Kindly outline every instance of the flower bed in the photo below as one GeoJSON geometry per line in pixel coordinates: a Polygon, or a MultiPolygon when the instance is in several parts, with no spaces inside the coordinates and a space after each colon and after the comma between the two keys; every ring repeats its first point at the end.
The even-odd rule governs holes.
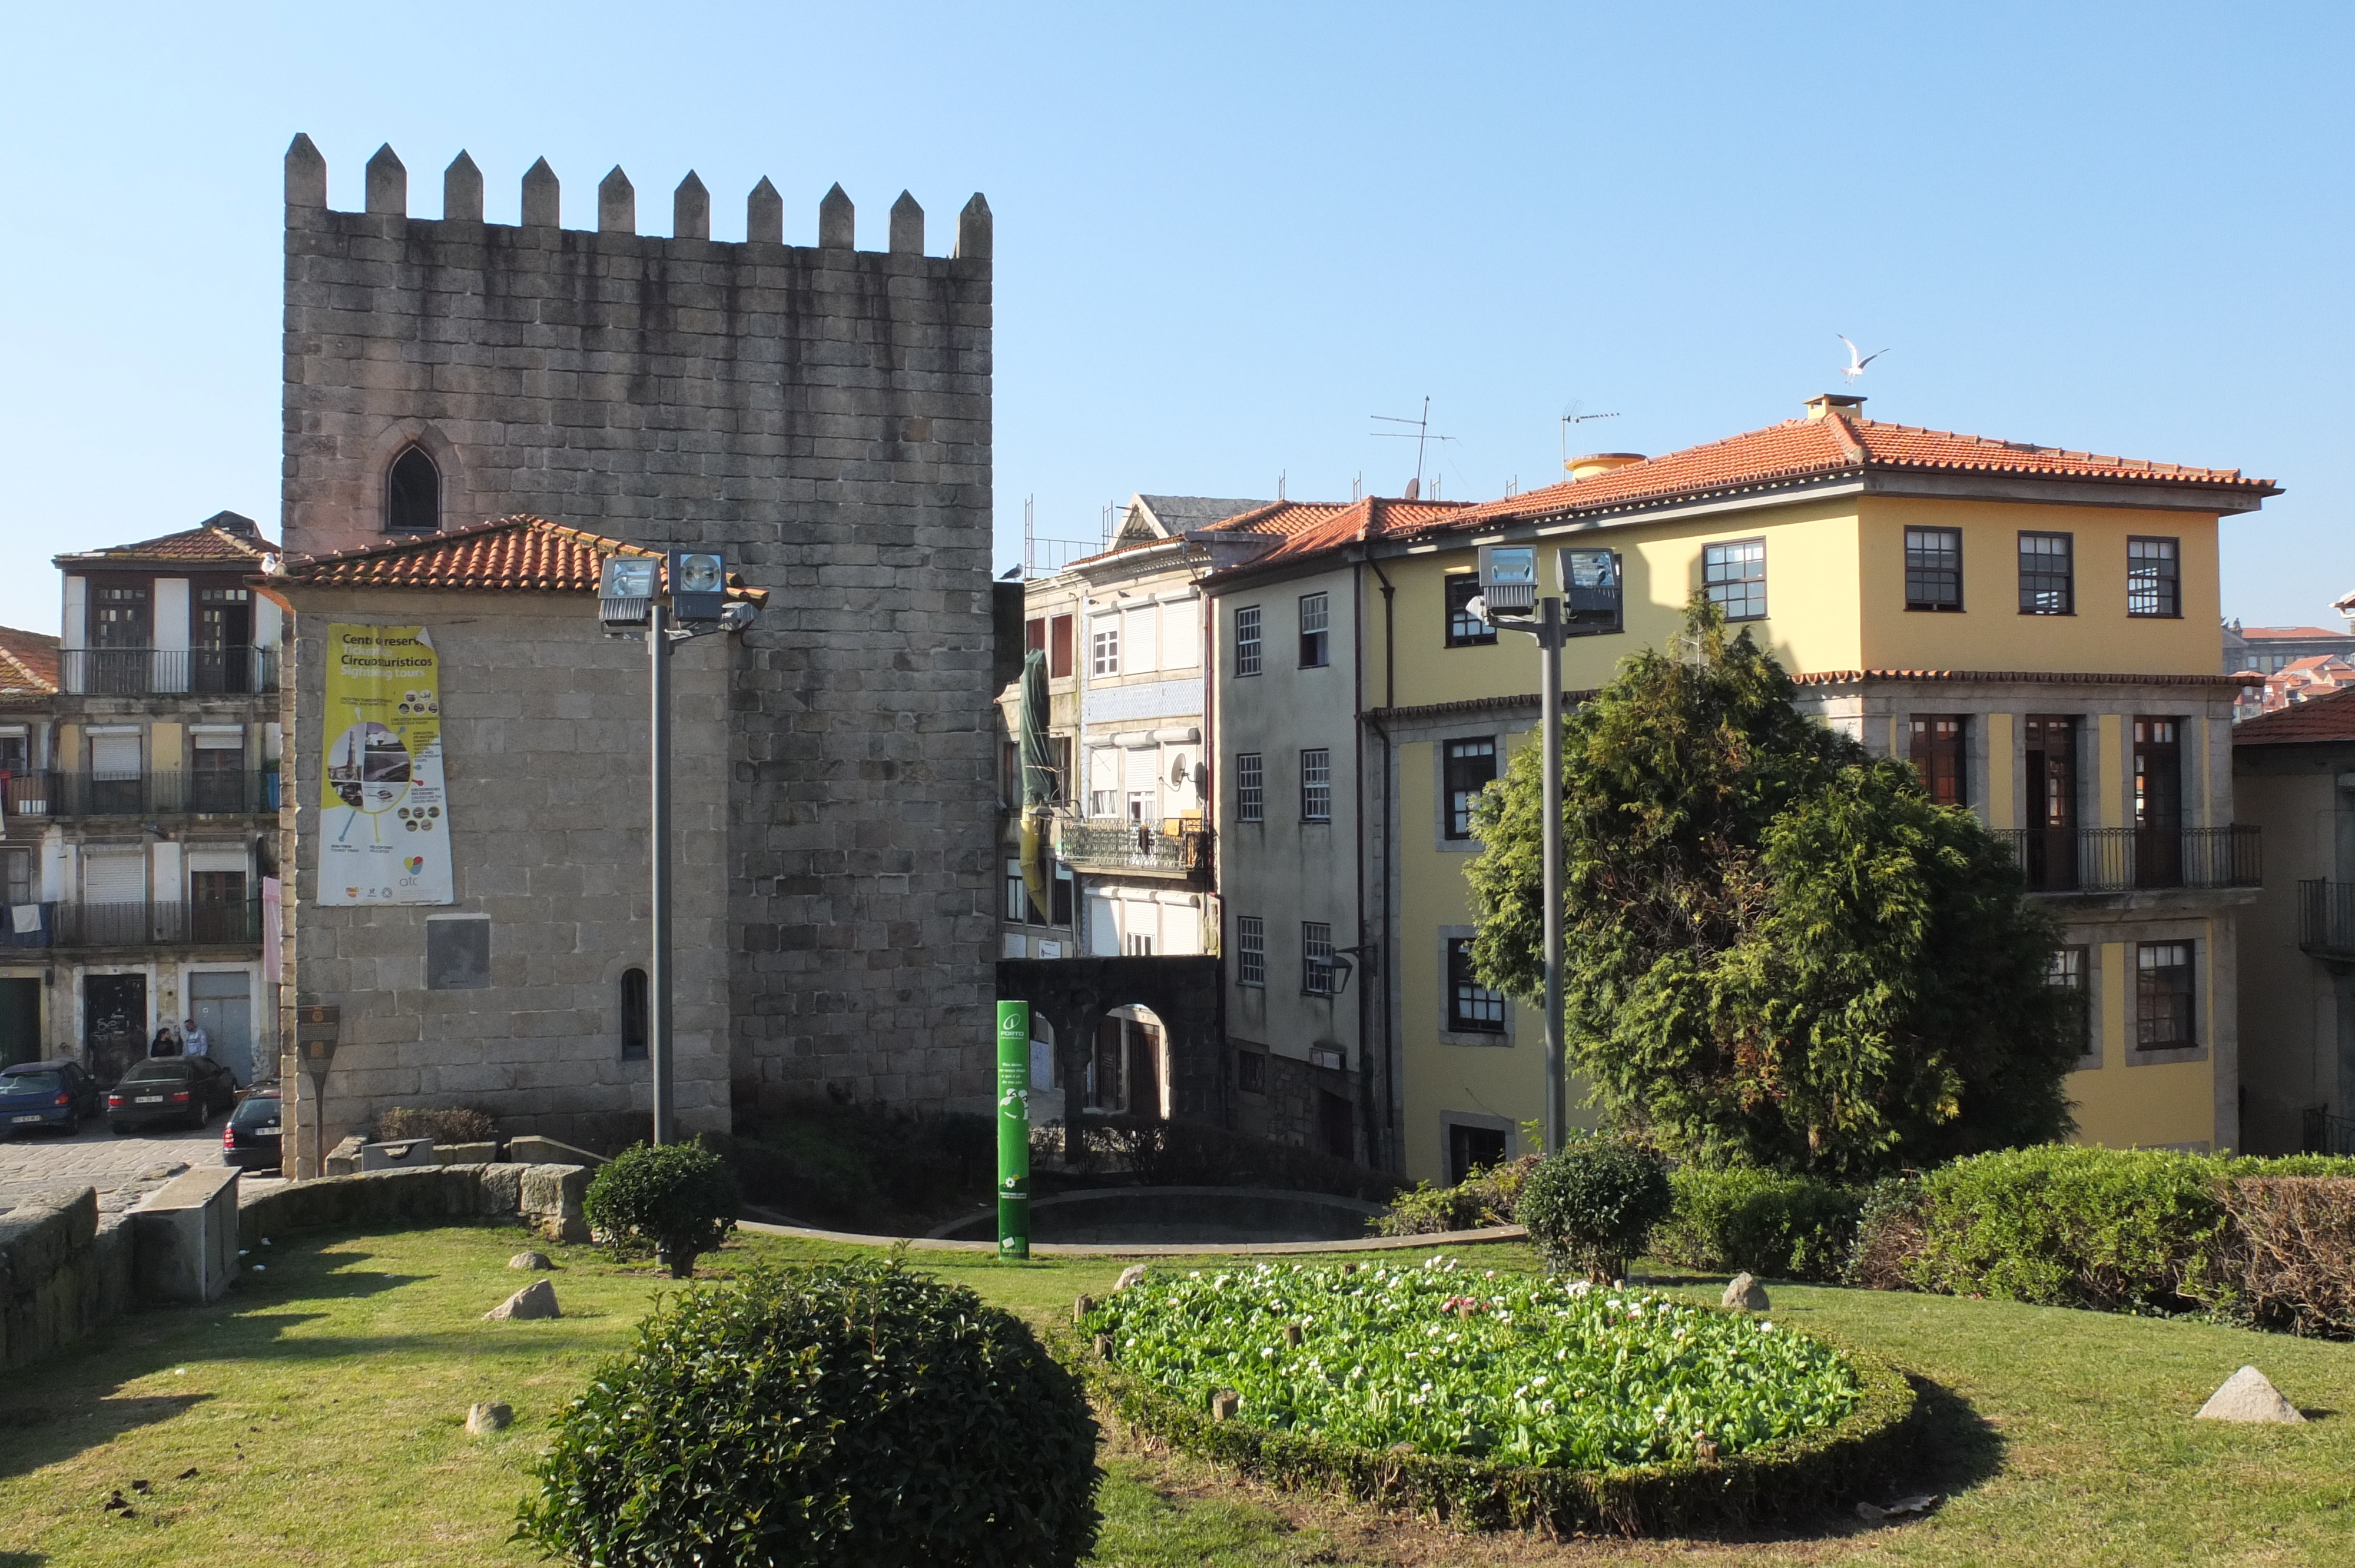
{"type": "Polygon", "coordinates": [[[1284,1484],[1327,1484],[1372,1500],[1426,1508],[1476,1524],[1631,1531],[1754,1517],[1816,1505],[1870,1481],[1913,1404],[1911,1387],[1886,1367],[1779,1325],[1651,1294],[1474,1269],[1436,1257],[1423,1266],[1348,1270],[1292,1266],[1151,1277],[1095,1308],[1083,1325],[1110,1357],[1095,1370],[1108,1400],[1131,1423],[1284,1484]],[[1213,1415],[1223,1390],[1240,1396],[1230,1417],[1213,1415]]]}

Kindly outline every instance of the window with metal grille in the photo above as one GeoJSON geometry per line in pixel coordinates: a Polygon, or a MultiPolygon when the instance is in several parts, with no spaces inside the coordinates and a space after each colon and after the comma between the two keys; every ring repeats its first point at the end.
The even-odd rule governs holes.
{"type": "Polygon", "coordinates": [[[1237,980],[1240,985],[1263,987],[1265,983],[1265,944],[1264,923],[1261,916],[1238,916],[1237,928],[1237,980]]]}
{"type": "Polygon", "coordinates": [[[1301,597],[1299,603],[1299,663],[1302,668],[1325,667],[1329,662],[1328,618],[1329,596],[1322,592],[1301,597]]]}
{"type": "Polygon", "coordinates": [[[2073,536],[2068,534],[2020,532],[2019,541],[2019,609],[2022,614],[2073,615],[2073,536]]]}
{"type": "Polygon", "coordinates": [[[1236,820],[1240,822],[1260,822],[1263,821],[1263,754],[1241,752],[1235,758],[1236,795],[1236,820]]]}
{"type": "Polygon", "coordinates": [[[1497,744],[1493,736],[1446,742],[1444,766],[1446,810],[1445,839],[1466,840],[1471,839],[1473,808],[1481,791],[1497,777],[1497,744]]]}
{"type": "Polygon", "coordinates": [[[1456,573],[1444,577],[1446,624],[1445,647],[1495,646],[1498,636],[1496,627],[1472,615],[1467,607],[1473,599],[1479,597],[1481,590],[1476,573],[1456,573]]]}
{"type": "Polygon", "coordinates": [[[1236,1086],[1241,1092],[1259,1094],[1265,1093],[1265,1056],[1257,1051],[1239,1051],[1235,1054],[1236,1086]]]}
{"type": "Polygon", "coordinates": [[[2128,615],[2136,617],[2176,618],[2180,616],[2179,540],[2174,538],[2130,537],[2127,543],[2128,570],[2128,615]]]}
{"type": "Polygon", "coordinates": [[[1904,530],[1906,607],[1909,610],[1957,611],[1962,610],[1962,531],[1955,528],[1909,527],[1904,530]]]}
{"type": "Polygon", "coordinates": [[[1710,600],[1720,608],[1728,621],[1764,620],[1767,612],[1765,572],[1765,541],[1762,538],[1704,546],[1704,586],[1710,600]]]}
{"type": "Polygon", "coordinates": [[[2090,948],[2081,946],[2059,948],[2053,954],[2048,969],[2048,984],[2065,994],[2073,1009],[2072,1027],[2082,1054],[2093,1050],[2088,969],[2090,948]]]}
{"type": "Polygon", "coordinates": [[[2143,1049],[2177,1049],[2197,1045],[2191,942],[2137,943],[2137,1027],[2138,1046],[2143,1049]]]}
{"type": "Polygon", "coordinates": [[[1304,821],[1320,822],[1331,821],[1330,751],[1326,748],[1303,749],[1300,755],[1301,816],[1304,821]]]}
{"type": "Polygon", "coordinates": [[[1238,677],[1258,676],[1262,671],[1261,612],[1258,606],[1239,607],[1234,613],[1234,647],[1233,673],[1238,677]]]}
{"type": "Polygon", "coordinates": [[[1325,996],[1333,994],[1334,969],[1330,924],[1304,921],[1301,927],[1302,956],[1302,990],[1305,994],[1325,996]]]}
{"type": "Polygon", "coordinates": [[[1092,632],[1092,674],[1095,676],[1116,676],[1120,670],[1119,638],[1118,625],[1115,620],[1092,632]]]}
{"type": "Polygon", "coordinates": [[[1959,715],[1913,715],[1911,719],[1911,761],[1920,772],[1931,799],[1941,805],[1959,806],[1966,804],[1966,718],[1959,715]]]}
{"type": "Polygon", "coordinates": [[[1472,938],[1450,938],[1446,945],[1449,997],[1449,1026],[1453,1032],[1501,1033],[1505,1031],[1507,999],[1503,993],[1482,987],[1476,975],[1471,954],[1472,938]]]}

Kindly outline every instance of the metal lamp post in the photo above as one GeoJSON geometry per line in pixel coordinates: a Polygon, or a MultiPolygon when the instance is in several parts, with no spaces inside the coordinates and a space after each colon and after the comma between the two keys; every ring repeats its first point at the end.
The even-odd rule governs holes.
{"type": "Polygon", "coordinates": [[[652,1094],[653,1141],[657,1146],[675,1141],[674,1117],[671,789],[671,653],[676,643],[716,632],[743,630],[756,612],[751,604],[728,604],[725,558],[717,552],[673,551],[667,559],[668,604],[664,603],[663,561],[651,556],[611,556],[603,562],[600,588],[600,620],[610,632],[625,636],[643,628],[650,661],[650,939],[646,1028],[652,1094]]]}
{"type": "Polygon", "coordinates": [[[1610,550],[1560,550],[1559,569],[1563,597],[1538,597],[1539,551],[1536,546],[1484,546],[1480,551],[1480,595],[1469,607],[1480,620],[1532,634],[1540,652],[1540,694],[1545,1069],[1544,1137],[1547,1155],[1560,1151],[1567,1131],[1567,1077],[1564,1003],[1562,780],[1563,762],[1561,704],[1561,648],[1568,638],[1622,630],[1619,559],[1610,550]]]}

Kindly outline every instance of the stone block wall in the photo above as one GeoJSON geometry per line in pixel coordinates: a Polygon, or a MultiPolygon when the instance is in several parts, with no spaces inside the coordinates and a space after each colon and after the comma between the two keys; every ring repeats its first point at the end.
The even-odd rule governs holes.
{"type": "Polygon", "coordinates": [[[857,249],[855,211],[838,187],[821,204],[816,247],[784,245],[782,201],[765,180],[747,197],[744,241],[712,240],[709,195],[691,175],[674,195],[670,238],[637,234],[635,191],[618,169],[599,186],[595,232],[561,228],[559,182],[542,162],[524,180],[521,226],[483,222],[482,175],[463,154],[445,175],[442,218],[410,217],[406,172],[388,147],[368,164],[367,212],[328,210],[325,162],[301,136],[287,156],[283,522],[289,550],[312,553],[381,541],[389,465],[411,443],[432,454],[442,474],[444,526],[522,512],[651,546],[714,546],[771,599],[730,675],[727,841],[730,1064],[740,1103],[837,1088],[918,1105],[988,1104],[996,763],[989,739],[992,279],[990,212],[978,196],[958,216],[954,256],[925,255],[924,214],[904,195],[890,214],[888,251],[857,249]]]}
{"type": "MultiPolygon", "coordinates": [[[[609,1148],[646,1135],[652,1111],[647,1061],[622,1056],[621,974],[648,961],[647,655],[642,640],[605,637],[589,595],[290,588],[295,641],[285,816],[294,828],[287,927],[291,1001],[341,1007],[340,1039],[320,1097],[308,1075],[286,1074],[296,1093],[293,1134],[301,1168],[391,1106],[477,1106],[500,1117],[503,1129],[609,1148]],[[325,906],[315,901],[323,757],[315,718],[324,707],[328,628],[339,622],[425,626],[440,662],[442,758],[456,902],[447,906],[325,906]],[[490,986],[432,991],[424,985],[428,918],[462,912],[490,916],[490,986]]],[[[729,683],[744,652],[729,635],[681,643],[672,656],[676,1117],[683,1132],[728,1128],[730,967],[727,934],[729,683]]]]}

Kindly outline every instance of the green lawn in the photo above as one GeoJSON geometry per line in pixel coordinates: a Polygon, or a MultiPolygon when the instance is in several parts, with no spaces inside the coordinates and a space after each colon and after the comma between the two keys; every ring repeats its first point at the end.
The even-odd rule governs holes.
{"type": "MultiPolygon", "coordinates": [[[[506,1537],[549,1418],[669,1283],[575,1248],[558,1252],[561,1321],[488,1324],[479,1316],[527,1277],[503,1266],[521,1233],[490,1225],[377,1236],[304,1237],[255,1254],[268,1266],[213,1308],[137,1314],[56,1361],[8,1375],[0,1386],[0,1471],[13,1479],[0,1515],[0,1564],[479,1564],[535,1560],[506,1537]],[[486,1440],[462,1432],[467,1404],[496,1397],[517,1407],[517,1425],[486,1440]],[[101,1508],[118,1487],[134,1502],[130,1520],[101,1508]]],[[[1743,1542],[1570,1542],[1478,1538],[1233,1483],[1190,1461],[1110,1438],[1100,1563],[1143,1565],[1511,1563],[1678,1561],[1716,1563],[2316,1563],[2355,1561],[2355,1349],[2213,1328],[1963,1300],[1777,1286],[1775,1319],[1834,1330],[1925,1380],[1934,1444],[1918,1484],[1952,1498],[1932,1519],[1880,1530],[1834,1519],[1791,1535],[1743,1542]],[[2194,1425],[2189,1414],[2233,1368],[2253,1361],[2320,1421],[2292,1429],[2194,1425]]],[[[1107,1290],[1120,1262],[1059,1261],[1005,1266],[983,1255],[915,1254],[912,1260],[1039,1320],[1066,1319],[1073,1295],[1107,1290]]],[[[832,1249],[761,1237],[730,1247],[719,1266],[752,1255],[806,1258],[832,1249]]],[[[1524,1249],[1499,1246],[1482,1255],[1497,1267],[1530,1267],[1524,1249]]]]}

